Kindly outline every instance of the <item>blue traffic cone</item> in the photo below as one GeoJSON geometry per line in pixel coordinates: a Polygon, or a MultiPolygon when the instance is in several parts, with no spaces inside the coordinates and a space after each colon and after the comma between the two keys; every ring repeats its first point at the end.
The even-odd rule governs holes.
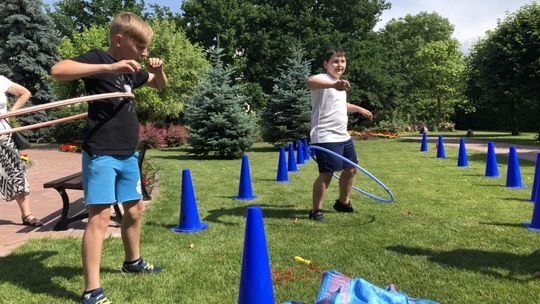
{"type": "Polygon", "coordinates": [[[270,263],[266,242],[262,212],[259,206],[247,207],[247,213],[245,234],[241,274],[238,304],[274,304],[274,299],[270,263]]]}
{"type": "Polygon", "coordinates": [[[459,150],[458,161],[458,167],[468,167],[467,153],[465,143],[465,141],[462,137],[460,140],[459,150]]]}
{"type": "Polygon", "coordinates": [[[423,152],[428,152],[428,147],[427,134],[425,133],[423,133],[422,140],[421,148],[420,151],[423,152]]]}
{"type": "Polygon", "coordinates": [[[184,169],[182,172],[181,202],[180,214],[180,218],[179,225],[171,229],[176,232],[184,232],[189,233],[207,229],[208,225],[205,223],[200,222],[198,213],[192,181],[189,169],[184,169]]]}
{"type": "Polygon", "coordinates": [[[286,160],[285,153],[285,149],[286,148],[282,147],[280,148],[278,166],[276,182],[288,182],[288,173],[286,160]]]}
{"type": "Polygon", "coordinates": [[[310,158],[309,153],[309,148],[308,139],[306,138],[304,138],[303,141],[304,160],[306,162],[308,162],[310,158]]]}
{"type": "Polygon", "coordinates": [[[445,158],[445,154],[444,141],[442,136],[440,136],[438,137],[437,152],[437,158],[445,158]]]}
{"type": "Polygon", "coordinates": [[[523,223],[529,230],[537,232],[540,232],[540,195],[536,195],[534,203],[534,207],[531,221],[529,222],[525,222],[523,223]]]}
{"type": "Polygon", "coordinates": [[[251,200],[257,197],[253,195],[251,181],[249,165],[249,160],[247,155],[243,155],[242,160],[240,178],[239,188],[238,195],[233,199],[240,200],[251,200]]]}
{"type": "Polygon", "coordinates": [[[520,170],[518,158],[515,146],[511,146],[509,152],[508,169],[507,174],[506,187],[509,188],[523,189],[527,187],[522,184],[522,182],[520,170]]]}
{"type": "Polygon", "coordinates": [[[536,198],[539,197],[540,199],[540,193],[539,195],[540,189],[540,153],[538,153],[536,162],[535,173],[533,180],[533,187],[532,189],[530,201],[535,202],[536,198]]]}
{"type": "Polygon", "coordinates": [[[288,171],[291,172],[296,172],[298,171],[295,158],[293,144],[291,143],[289,143],[288,150],[288,171]]]}
{"type": "Polygon", "coordinates": [[[495,178],[499,178],[500,176],[498,171],[497,158],[496,160],[495,148],[493,142],[488,142],[488,149],[487,154],[486,167],[485,176],[488,177],[495,178]]]}
{"type": "Polygon", "coordinates": [[[300,140],[297,140],[297,156],[296,161],[297,159],[297,164],[303,164],[305,163],[304,160],[303,144],[302,143],[300,140]]]}

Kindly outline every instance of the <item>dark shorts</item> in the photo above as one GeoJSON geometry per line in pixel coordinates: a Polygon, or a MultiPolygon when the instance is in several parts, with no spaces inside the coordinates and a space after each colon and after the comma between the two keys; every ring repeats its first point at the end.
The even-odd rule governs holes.
{"type": "MultiPolygon", "coordinates": [[[[335,172],[340,171],[348,167],[352,167],[350,164],[334,156],[329,154],[322,151],[313,149],[315,152],[315,156],[317,160],[319,171],[319,173],[331,173],[335,172]]],[[[332,143],[321,143],[313,144],[311,145],[319,146],[334,152],[348,159],[357,165],[358,161],[352,138],[344,142],[332,143]]]]}

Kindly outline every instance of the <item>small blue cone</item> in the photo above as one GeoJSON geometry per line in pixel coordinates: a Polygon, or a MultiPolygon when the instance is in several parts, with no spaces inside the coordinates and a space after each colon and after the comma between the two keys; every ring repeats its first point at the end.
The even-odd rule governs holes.
{"type": "Polygon", "coordinates": [[[249,164],[249,160],[247,155],[243,155],[242,160],[240,178],[239,188],[238,195],[233,199],[238,200],[252,200],[256,198],[253,194],[252,190],[250,173],[249,164]]]}
{"type": "Polygon", "coordinates": [[[423,133],[422,140],[421,148],[420,151],[423,152],[428,152],[428,147],[427,134],[425,133],[423,133]]]}
{"type": "Polygon", "coordinates": [[[305,163],[304,160],[303,144],[302,143],[300,140],[297,140],[297,164],[303,164],[305,163]]]}
{"type": "Polygon", "coordinates": [[[540,232],[540,195],[537,195],[535,198],[533,211],[532,218],[530,222],[525,222],[523,223],[529,230],[537,232],[540,232]]]}
{"type": "Polygon", "coordinates": [[[509,154],[508,167],[506,185],[507,188],[523,189],[527,187],[522,184],[522,182],[520,170],[518,158],[515,146],[511,146],[510,149],[509,154]]]}
{"type": "Polygon", "coordinates": [[[437,154],[436,158],[445,158],[445,154],[444,141],[442,136],[440,136],[438,137],[437,154]]]}
{"type": "Polygon", "coordinates": [[[269,256],[267,248],[262,211],[259,206],[247,207],[247,214],[245,234],[241,274],[238,304],[274,304],[274,298],[270,264],[269,256]]]}
{"type": "Polygon", "coordinates": [[[288,171],[291,172],[296,172],[298,171],[295,158],[293,144],[291,143],[289,143],[288,150],[288,171]]]}
{"type": "Polygon", "coordinates": [[[303,141],[304,160],[306,162],[308,162],[310,158],[309,152],[309,148],[308,139],[306,138],[304,138],[303,141]]]}
{"type": "Polygon", "coordinates": [[[189,169],[184,169],[182,172],[181,202],[180,215],[180,221],[177,227],[172,228],[172,231],[180,233],[189,233],[207,229],[208,225],[205,223],[200,222],[198,213],[192,181],[189,169]]]}
{"type": "Polygon", "coordinates": [[[288,173],[286,160],[285,153],[285,149],[286,148],[282,147],[280,148],[278,166],[276,182],[288,182],[288,173]]]}
{"type": "Polygon", "coordinates": [[[465,141],[462,137],[460,140],[459,150],[458,161],[458,167],[468,167],[467,151],[466,150],[465,141]]]}
{"type": "Polygon", "coordinates": [[[536,162],[535,173],[533,181],[533,186],[530,201],[535,202],[536,198],[540,197],[539,193],[540,183],[540,153],[538,153],[536,162]]]}
{"type": "Polygon", "coordinates": [[[497,158],[496,160],[495,148],[493,142],[488,142],[488,147],[486,165],[485,177],[495,178],[499,178],[500,176],[498,171],[497,158]]]}

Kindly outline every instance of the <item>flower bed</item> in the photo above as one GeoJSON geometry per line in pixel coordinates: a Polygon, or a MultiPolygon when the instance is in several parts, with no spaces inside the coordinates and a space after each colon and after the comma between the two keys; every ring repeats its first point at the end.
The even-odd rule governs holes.
{"type": "Polygon", "coordinates": [[[397,133],[390,132],[386,131],[382,132],[362,131],[349,131],[350,135],[357,138],[361,140],[367,140],[377,138],[390,138],[390,139],[399,137],[399,134],[397,133]]]}
{"type": "Polygon", "coordinates": [[[72,144],[60,144],[59,146],[59,150],[63,152],[80,152],[81,150],[81,149],[80,145],[72,144]]]}

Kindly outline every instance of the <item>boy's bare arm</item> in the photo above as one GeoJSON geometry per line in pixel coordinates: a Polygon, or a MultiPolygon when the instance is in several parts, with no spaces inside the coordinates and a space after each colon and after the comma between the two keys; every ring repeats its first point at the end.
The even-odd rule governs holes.
{"type": "Polygon", "coordinates": [[[333,88],[340,91],[348,90],[350,87],[350,83],[346,80],[338,79],[340,80],[335,81],[324,79],[322,79],[318,77],[312,76],[307,80],[307,84],[306,84],[309,89],[324,89],[333,88]]]}
{"type": "Polygon", "coordinates": [[[97,74],[105,73],[124,74],[130,74],[139,71],[141,68],[140,64],[134,60],[123,60],[110,64],[92,64],[82,63],[71,60],[63,60],[55,64],[51,69],[51,75],[54,79],[66,81],[77,79],[97,74]]]}
{"type": "Polygon", "coordinates": [[[147,83],[149,86],[158,89],[162,89],[166,87],[168,82],[167,76],[164,71],[164,64],[162,60],[158,58],[148,58],[148,72],[151,74],[147,83]]]}
{"type": "Polygon", "coordinates": [[[347,103],[347,111],[350,112],[355,112],[359,113],[371,121],[373,118],[373,114],[368,110],[359,106],[353,104],[347,103]]]}

